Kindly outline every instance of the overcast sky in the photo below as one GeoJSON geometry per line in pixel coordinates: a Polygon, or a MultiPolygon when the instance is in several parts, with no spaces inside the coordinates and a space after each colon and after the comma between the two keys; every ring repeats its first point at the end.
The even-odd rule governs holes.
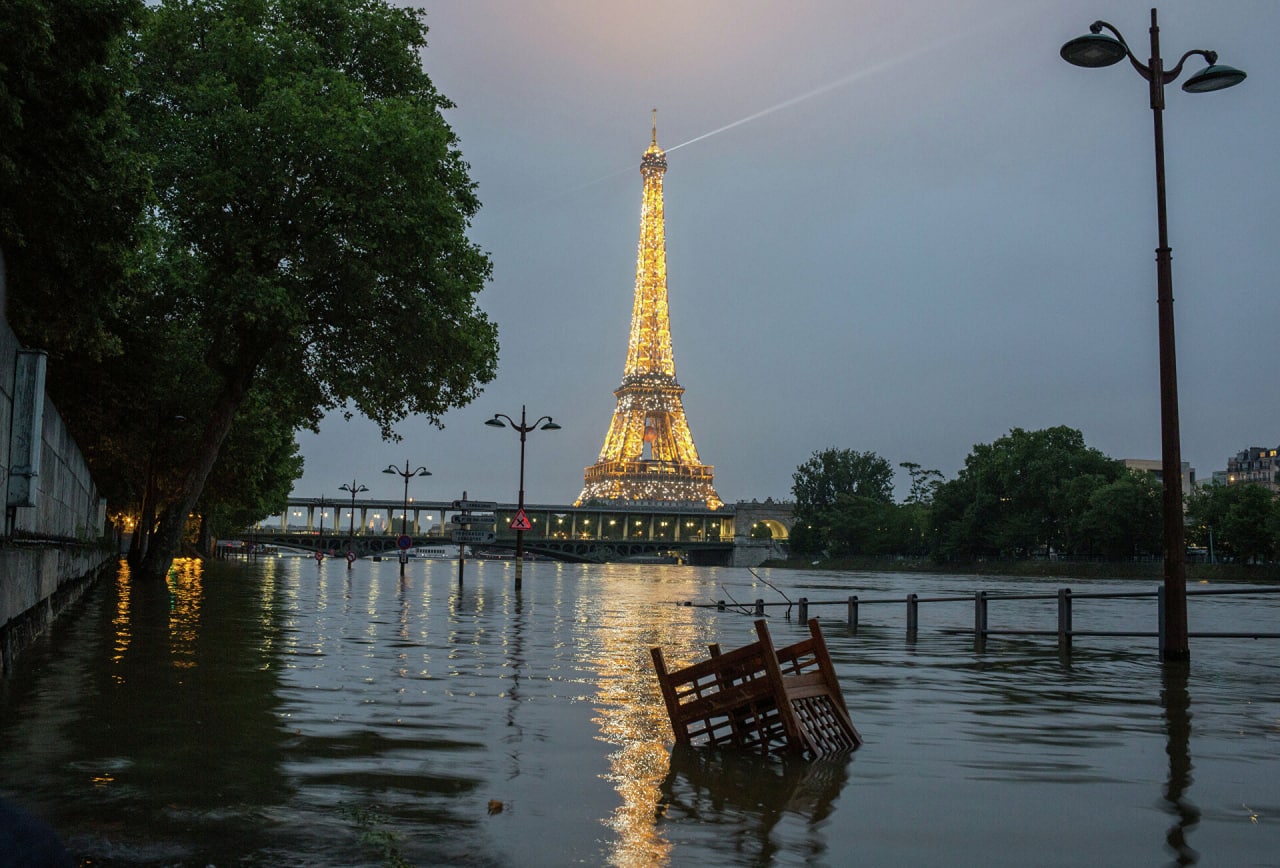
{"type": "MultiPolygon", "coordinates": [[[[1090,71],[1066,64],[1057,51],[1100,16],[1118,27],[1140,58],[1149,56],[1149,3],[1010,0],[916,0],[537,2],[471,0],[428,4],[427,72],[456,107],[448,112],[484,204],[470,235],[494,260],[494,277],[478,301],[499,326],[500,373],[475,403],[447,414],[443,431],[409,418],[399,444],[382,443],[374,425],[337,416],[298,438],[307,463],[295,496],[333,496],[354,479],[380,497],[400,498],[404,483],[380,471],[390,463],[428,466],[434,476],[411,484],[416,499],[516,500],[518,435],[482,425],[493,413],[551,415],[563,430],[529,434],[525,498],[532,503],[570,503],[602,447],[625,362],[639,227],[642,155],[654,107],[669,166],[665,179],[668,280],[675,358],[691,432],[724,501],[790,497],[793,470],[820,448],[851,448],[956,474],[973,446],[1021,429],[1069,425],[1112,458],[1160,457],[1153,134],[1146,84],[1128,64],[1090,71]]],[[[1165,126],[1183,455],[1203,478],[1249,445],[1280,445],[1280,300],[1275,253],[1279,239],[1280,2],[1169,2],[1160,6],[1161,46],[1168,67],[1187,49],[1211,49],[1250,76],[1237,88],[1198,96],[1179,89],[1200,58],[1167,91],[1165,126]]]]}

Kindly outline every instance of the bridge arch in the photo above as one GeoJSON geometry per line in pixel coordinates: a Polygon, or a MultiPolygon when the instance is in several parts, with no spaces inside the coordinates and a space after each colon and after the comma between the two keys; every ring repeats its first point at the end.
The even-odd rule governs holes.
{"type": "Polygon", "coordinates": [[[762,525],[769,528],[773,540],[786,542],[795,523],[793,512],[794,503],[787,501],[775,501],[770,497],[764,501],[739,501],[734,505],[735,513],[734,529],[735,537],[750,538],[754,529],[762,525]]]}

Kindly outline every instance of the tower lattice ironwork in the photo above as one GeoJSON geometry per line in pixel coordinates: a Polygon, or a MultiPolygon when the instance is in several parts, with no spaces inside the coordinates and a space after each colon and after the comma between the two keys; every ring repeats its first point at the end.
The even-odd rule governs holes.
{"type": "Polygon", "coordinates": [[[577,502],[655,502],[696,504],[718,509],[722,503],[714,488],[714,467],[700,462],[682,404],[683,388],[677,383],[670,329],[666,267],[663,177],[667,168],[665,153],[657,144],[655,111],[651,142],[642,157],[640,169],[643,180],[642,208],[633,307],[627,357],[621,385],[614,393],[618,401],[597,462],[585,468],[585,484],[577,502]]]}

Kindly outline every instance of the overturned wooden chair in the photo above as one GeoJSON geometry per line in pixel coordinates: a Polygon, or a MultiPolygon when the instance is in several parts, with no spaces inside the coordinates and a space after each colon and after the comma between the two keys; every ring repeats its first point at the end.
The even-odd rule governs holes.
{"type": "Polygon", "coordinates": [[[759,641],[723,653],[717,644],[710,647],[710,659],[676,671],[668,671],[661,648],[650,651],[677,743],[750,749],[765,754],[806,756],[816,758],[857,748],[863,741],[850,719],[817,619],[809,620],[809,639],[775,650],[765,620],[754,622],[759,641]]]}

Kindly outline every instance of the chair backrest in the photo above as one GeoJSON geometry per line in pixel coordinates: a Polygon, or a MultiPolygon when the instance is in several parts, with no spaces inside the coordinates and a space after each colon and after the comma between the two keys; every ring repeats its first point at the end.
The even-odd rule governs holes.
{"type": "Polygon", "coordinates": [[[817,619],[808,621],[810,638],[776,650],[766,620],[755,620],[758,641],[724,653],[717,644],[710,647],[711,658],[676,670],[668,670],[661,648],[650,649],[677,744],[702,743],[756,749],[763,753],[820,755],[861,745],[861,739],[851,721],[817,619]]]}

